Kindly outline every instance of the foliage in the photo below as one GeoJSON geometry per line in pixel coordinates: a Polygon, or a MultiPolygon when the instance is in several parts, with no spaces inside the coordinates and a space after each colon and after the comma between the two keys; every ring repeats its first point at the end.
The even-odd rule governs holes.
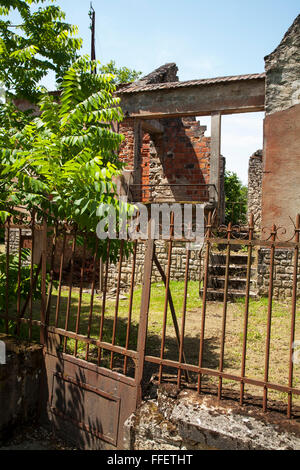
{"type": "Polygon", "coordinates": [[[35,103],[39,97],[38,82],[51,71],[55,73],[56,81],[59,83],[70,66],[78,57],[78,53],[83,41],[75,36],[78,31],[76,27],[65,22],[65,13],[56,5],[37,6],[46,0],[0,0],[0,13],[5,19],[0,19],[0,81],[4,84],[7,94],[27,98],[31,103],[35,103]],[[21,19],[19,24],[15,25],[8,17],[14,10],[18,13],[21,19]]]}
{"type": "MultiPolygon", "coordinates": [[[[123,118],[118,99],[112,96],[117,83],[136,79],[140,73],[125,67],[118,68],[112,60],[107,66],[91,61],[88,56],[78,58],[77,54],[82,41],[74,37],[78,29],[65,23],[65,14],[55,5],[39,7],[46,0],[0,0],[0,13],[6,17],[15,9],[21,17],[20,25],[13,25],[11,20],[0,20],[0,77],[7,90],[7,102],[0,106],[0,222],[14,212],[13,207],[20,205],[30,210],[35,209],[40,217],[47,217],[49,226],[57,218],[93,233],[99,220],[97,209],[101,203],[113,204],[118,214],[119,207],[115,198],[116,188],[113,182],[123,168],[116,154],[123,137],[112,131],[111,122],[119,122],[123,118]],[[51,70],[55,72],[59,91],[51,94],[38,86],[39,81],[51,70]],[[21,112],[14,104],[13,97],[26,97],[40,109],[40,117],[35,117],[31,110],[21,112]]],[[[100,244],[99,255],[106,253],[105,242],[100,244]]],[[[111,243],[112,258],[116,254],[117,243],[111,243]]],[[[130,210],[126,205],[123,209],[130,210]]]]}
{"type": "MultiPolygon", "coordinates": [[[[29,210],[36,209],[40,217],[47,216],[49,225],[57,218],[77,225],[79,229],[95,232],[98,220],[97,209],[101,203],[112,204],[118,214],[119,206],[116,197],[116,188],[113,179],[120,174],[123,164],[119,161],[117,151],[124,136],[112,132],[111,121],[119,122],[122,118],[122,112],[118,105],[120,100],[112,95],[115,88],[114,77],[110,74],[90,74],[91,63],[88,57],[82,57],[71,66],[64,77],[61,86],[62,91],[59,100],[45,91],[40,101],[41,116],[35,118],[20,131],[0,139],[1,165],[0,202],[3,212],[9,200],[9,208],[22,205],[29,210]]],[[[116,247],[119,243],[112,243],[112,256],[116,247]]],[[[105,243],[101,243],[100,252],[105,250],[105,243]]],[[[8,214],[2,213],[2,220],[8,214]]],[[[96,67],[96,63],[91,64],[96,67]]]]}
{"type": "Polygon", "coordinates": [[[117,67],[115,63],[116,62],[112,60],[108,63],[100,66],[99,73],[109,73],[115,75],[115,82],[116,84],[120,84],[132,82],[138,80],[142,74],[142,72],[139,72],[133,69],[130,69],[126,67],[117,67]]]}
{"type": "MultiPolygon", "coordinates": [[[[9,272],[8,295],[8,308],[10,309],[14,305],[16,305],[16,301],[18,294],[18,281],[19,259],[18,254],[11,254],[9,261],[9,272]]],[[[30,259],[31,253],[29,249],[22,249],[21,254],[21,267],[20,271],[21,275],[20,296],[21,301],[25,301],[26,298],[30,289],[30,270],[31,272],[30,259]]],[[[6,305],[6,254],[1,253],[0,256],[0,311],[5,313],[6,305]]],[[[39,275],[37,280],[36,289],[33,290],[33,301],[41,298],[41,275],[39,275]]],[[[49,281],[49,276],[46,277],[46,287],[49,281]]],[[[4,321],[0,319],[0,328],[4,321]]],[[[34,273],[36,270],[38,266],[34,265],[34,273]]]]}
{"type": "Polygon", "coordinates": [[[226,171],[224,180],[225,198],[225,222],[227,223],[231,222],[234,224],[245,223],[247,220],[247,187],[243,185],[238,176],[235,172],[226,171]]]}

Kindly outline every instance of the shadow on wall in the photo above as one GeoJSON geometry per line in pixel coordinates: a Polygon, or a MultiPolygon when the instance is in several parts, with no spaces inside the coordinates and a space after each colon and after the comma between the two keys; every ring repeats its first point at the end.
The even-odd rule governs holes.
{"type": "MultiPolygon", "coordinates": [[[[204,136],[206,126],[200,126],[200,123],[194,118],[179,118],[177,119],[165,119],[161,121],[164,127],[164,133],[154,138],[149,136],[149,172],[142,176],[142,184],[147,184],[154,185],[152,197],[159,200],[159,198],[169,198],[176,201],[207,201],[209,196],[205,185],[209,183],[210,138],[204,136]],[[159,185],[171,185],[165,189],[160,188],[159,185]]],[[[147,152],[144,156],[142,153],[142,168],[145,168],[147,156],[147,152]]]]}

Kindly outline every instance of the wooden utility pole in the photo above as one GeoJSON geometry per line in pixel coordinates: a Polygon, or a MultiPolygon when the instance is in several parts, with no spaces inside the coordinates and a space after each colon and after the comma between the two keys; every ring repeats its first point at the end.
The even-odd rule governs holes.
{"type": "MultiPolygon", "coordinates": [[[[96,60],[95,40],[95,11],[91,2],[90,8],[89,15],[91,19],[91,60],[94,61],[96,60]]],[[[96,74],[97,72],[96,67],[91,69],[91,73],[92,73],[96,74]]]]}

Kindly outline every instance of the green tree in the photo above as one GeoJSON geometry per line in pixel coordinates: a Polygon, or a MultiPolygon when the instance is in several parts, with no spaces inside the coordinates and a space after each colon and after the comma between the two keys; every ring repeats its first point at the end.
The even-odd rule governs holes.
{"type": "Polygon", "coordinates": [[[99,73],[109,73],[114,75],[115,77],[115,82],[116,84],[120,84],[132,82],[138,80],[142,74],[142,72],[132,69],[125,67],[117,67],[116,62],[112,60],[108,63],[100,66],[99,73]]]}
{"type": "Polygon", "coordinates": [[[243,185],[237,174],[235,172],[225,171],[224,185],[225,193],[225,222],[227,223],[231,222],[234,224],[245,223],[247,220],[247,186],[243,185]]]}
{"type": "MultiPolygon", "coordinates": [[[[6,212],[13,213],[13,207],[20,205],[37,210],[41,216],[47,213],[49,225],[59,218],[94,233],[99,220],[97,209],[101,203],[111,204],[118,214],[119,209],[114,178],[120,174],[122,167],[117,151],[124,136],[112,132],[111,121],[119,122],[123,118],[118,99],[112,95],[116,87],[113,74],[90,74],[91,63],[88,57],[82,57],[71,66],[64,77],[61,86],[62,91],[59,98],[44,92],[40,101],[41,116],[35,118],[20,131],[10,136],[9,140],[0,141],[1,160],[0,173],[2,192],[6,196],[2,202],[2,219],[6,216],[6,212]]],[[[118,240],[111,244],[111,257],[117,256],[118,240]]],[[[104,253],[106,243],[102,242],[100,252],[104,253]]],[[[96,63],[91,64],[96,68],[96,63]]]]}
{"type": "Polygon", "coordinates": [[[38,102],[39,96],[38,83],[51,71],[55,72],[56,82],[60,82],[66,71],[77,57],[83,41],[75,36],[78,31],[76,27],[65,22],[65,14],[57,5],[48,5],[35,8],[40,4],[45,3],[45,0],[0,0],[0,14],[4,19],[0,19],[0,80],[5,86],[7,95],[26,98],[32,103],[38,102]],[[14,10],[20,15],[20,24],[14,24],[9,16],[14,10]]]}
{"type": "Polygon", "coordinates": [[[116,203],[113,178],[120,173],[122,166],[117,157],[117,152],[123,137],[112,132],[110,122],[122,120],[122,113],[118,105],[119,101],[112,96],[118,83],[136,79],[140,73],[125,67],[118,68],[113,61],[106,65],[89,61],[89,57],[77,58],[81,40],[75,37],[77,28],[64,22],[65,14],[55,5],[37,7],[46,0],[0,0],[0,13],[8,18],[12,10],[17,10],[21,18],[20,24],[14,25],[10,19],[0,21],[0,77],[7,91],[7,101],[0,106],[0,215],[3,221],[8,213],[13,213],[13,205],[21,205],[48,213],[53,218],[57,217],[94,231],[96,226],[96,209],[101,202],[116,203]],[[39,81],[51,70],[55,72],[59,93],[50,94],[39,86],[39,81]],[[42,116],[34,118],[32,111],[22,112],[15,106],[13,98],[24,97],[36,104],[42,116]],[[99,73],[89,73],[97,69],[99,73]]]}

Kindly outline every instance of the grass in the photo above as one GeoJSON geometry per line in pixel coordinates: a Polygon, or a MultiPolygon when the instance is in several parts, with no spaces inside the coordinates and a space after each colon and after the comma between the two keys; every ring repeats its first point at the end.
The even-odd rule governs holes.
{"type": "MultiPolygon", "coordinates": [[[[288,385],[291,310],[290,302],[273,301],[269,381],[277,384],[288,385]]],[[[246,367],[246,376],[262,380],[264,376],[264,368],[268,303],[267,299],[263,298],[259,300],[250,299],[246,367]]],[[[241,365],[245,300],[241,299],[233,303],[228,303],[224,363],[224,371],[236,375],[241,375],[241,365]]],[[[191,281],[188,289],[185,337],[185,350],[187,362],[194,365],[198,364],[201,323],[201,311],[202,303],[199,297],[199,282],[191,281]]],[[[220,352],[223,309],[223,302],[207,302],[207,309],[204,346],[204,367],[218,369],[220,352]]],[[[149,323],[146,354],[159,356],[160,350],[165,293],[165,289],[162,283],[152,283],[149,314],[149,323]]],[[[116,344],[125,347],[129,301],[127,294],[126,298],[120,301],[117,327],[116,344]]],[[[168,308],[165,352],[163,357],[178,361],[178,348],[171,315],[168,308]]],[[[130,350],[136,348],[142,289],[138,286],[134,292],[130,344],[130,350]]],[[[170,288],[180,329],[182,313],[184,288],[184,282],[171,281],[170,288]]],[[[103,335],[103,341],[111,342],[115,307],[115,299],[107,299],[103,335]]],[[[87,335],[91,295],[83,292],[82,299],[79,334],[87,335]]],[[[95,295],[91,328],[91,338],[99,338],[99,330],[102,301],[101,296],[95,295]]],[[[72,294],[70,317],[68,329],[75,332],[79,289],[73,289],[72,294]]],[[[59,327],[64,328],[69,289],[62,289],[59,327]]],[[[269,391],[270,399],[287,402],[287,394],[275,391],[269,391]]],[[[51,307],[50,324],[54,325],[57,293],[54,290],[51,307]]],[[[294,386],[300,386],[300,364],[294,364],[294,386]]],[[[262,389],[247,384],[244,391],[262,397],[262,389]]],[[[223,380],[224,386],[239,392],[239,383],[223,380]]],[[[86,343],[78,342],[78,357],[85,357],[86,343]]],[[[300,340],[300,315],[298,310],[296,324],[296,340],[300,340]]],[[[97,349],[91,344],[89,360],[94,361],[97,357],[97,349]]],[[[110,352],[103,352],[103,365],[109,367],[110,352]]],[[[74,353],[75,340],[67,340],[68,353],[74,353]]],[[[115,367],[122,367],[122,358],[115,353],[115,367]]],[[[208,385],[212,386],[217,383],[215,378],[205,378],[208,385]]],[[[39,308],[36,304],[33,314],[34,318],[39,319],[39,308]]],[[[166,369],[166,372],[176,374],[175,369],[166,369]]],[[[300,405],[300,399],[295,397],[293,402],[300,405]]],[[[131,364],[131,374],[133,370],[133,364],[131,364]]]]}

